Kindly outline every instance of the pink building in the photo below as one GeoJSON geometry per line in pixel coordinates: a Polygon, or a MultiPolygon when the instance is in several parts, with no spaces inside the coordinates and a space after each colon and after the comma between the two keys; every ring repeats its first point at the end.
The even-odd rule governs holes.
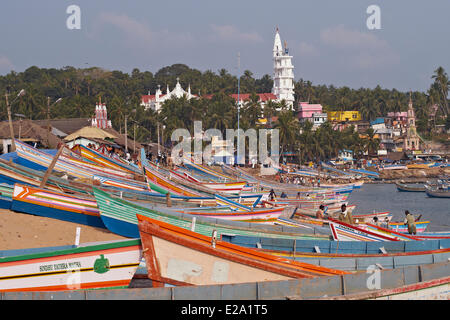
{"type": "Polygon", "coordinates": [[[322,105],[320,104],[310,104],[307,102],[300,102],[299,105],[299,111],[298,115],[299,119],[310,118],[314,117],[313,116],[313,114],[317,114],[322,113],[322,105]]]}
{"type": "Polygon", "coordinates": [[[393,120],[394,121],[400,121],[402,122],[407,120],[408,114],[406,111],[404,112],[388,112],[387,116],[393,120]]]}

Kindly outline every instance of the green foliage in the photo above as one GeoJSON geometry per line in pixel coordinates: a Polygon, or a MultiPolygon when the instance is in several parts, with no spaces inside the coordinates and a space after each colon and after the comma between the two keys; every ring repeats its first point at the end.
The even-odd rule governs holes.
{"type": "MultiPolygon", "coordinates": [[[[238,78],[222,68],[216,72],[209,70],[202,72],[182,64],[176,64],[159,69],[155,74],[134,68],[130,74],[115,70],[111,71],[96,67],[84,68],[64,67],[60,69],[33,66],[20,73],[12,72],[0,77],[0,92],[6,92],[8,87],[12,98],[22,89],[26,89],[26,94],[18,99],[12,107],[12,113],[20,113],[31,119],[45,119],[47,110],[47,97],[53,102],[62,97],[61,102],[51,108],[50,118],[93,117],[95,103],[101,100],[107,104],[109,117],[115,129],[123,132],[125,118],[130,129],[137,122],[137,138],[146,141],[151,140],[156,141],[156,129],[158,120],[166,125],[166,132],[176,127],[183,127],[192,130],[193,121],[202,119],[204,128],[216,128],[223,131],[227,128],[237,128],[237,113],[236,102],[228,95],[237,93],[238,78]],[[178,78],[183,88],[191,87],[191,92],[203,98],[197,99],[174,99],[165,103],[161,112],[158,116],[151,110],[145,111],[140,104],[142,94],[154,94],[159,84],[164,94],[167,86],[174,88],[178,78]]],[[[362,146],[356,147],[360,142],[349,132],[345,133],[343,139],[334,141],[331,145],[328,139],[335,139],[337,134],[328,124],[313,133],[303,126],[303,134],[298,137],[291,133],[300,127],[293,113],[285,112],[286,106],[285,102],[278,103],[270,102],[262,110],[255,93],[270,92],[274,83],[267,73],[257,80],[250,70],[245,70],[240,79],[240,93],[251,93],[251,99],[243,105],[240,111],[240,127],[245,130],[259,125],[257,119],[262,116],[269,119],[268,127],[278,126],[283,129],[283,136],[284,147],[288,148],[303,146],[304,157],[310,157],[314,154],[321,157],[331,157],[336,155],[338,149],[350,145],[359,150],[362,146]],[[306,139],[308,135],[317,136],[317,141],[310,142],[306,139]],[[272,117],[279,116],[276,124],[272,122],[272,117]]],[[[301,79],[294,84],[297,101],[306,101],[323,104],[325,111],[340,110],[359,110],[364,120],[372,120],[393,111],[406,111],[410,93],[378,87],[371,89],[363,88],[357,89],[320,85],[314,85],[309,81],[301,79]]],[[[439,66],[430,78],[432,83],[428,92],[411,92],[419,131],[427,135],[435,123],[448,123],[448,101],[449,83],[448,76],[443,68],[439,66]],[[439,107],[435,117],[430,117],[430,107],[433,103],[439,107]]],[[[0,119],[6,119],[5,98],[0,103],[0,119]]]]}

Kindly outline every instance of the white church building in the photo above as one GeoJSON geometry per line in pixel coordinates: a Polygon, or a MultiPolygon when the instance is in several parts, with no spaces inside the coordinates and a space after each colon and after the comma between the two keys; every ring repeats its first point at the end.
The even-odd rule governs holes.
{"type": "Polygon", "coordinates": [[[148,95],[143,95],[141,99],[141,105],[145,107],[146,111],[149,108],[153,109],[156,112],[160,112],[163,103],[167,100],[173,98],[179,98],[185,95],[188,100],[194,97],[198,97],[197,95],[191,94],[191,89],[189,84],[187,92],[182,88],[179,82],[179,78],[177,78],[177,82],[175,88],[171,91],[169,90],[169,86],[167,85],[166,93],[164,95],[162,92],[159,84],[157,89],[154,95],[150,95],[150,91],[148,95]]]}
{"type": "Polygon", "coordinates": [[[283,48],[278,28],[277,27],[275,38],[273,50],[273,60],[274,64],[273,79],[273,84],[272,93],[277,96],[278,101],[285,100],[288,106],[292,109],[294,105],[294,77],[292,61],[293,56],[289,55],[286,41],[285,40],[284,50],[283,48]]]}
{"type": "MultiPolygon", "coordinates": [[[[289,55],[286,40],[283,47],[278,29],[277,27],[276,31],[273,49],[273,87],[271,93],[258,93],[262,108],[269,99],[279,103],[284,99],[287,105],[293,110],[294,104],[294,77],[292,61],[293,56],[289,55]]],[[[194,97],[198,99],[198,96],[191,93],[190,84],[187,91],[182,88],[179,82],[179,78],[177,78],[177,83],[174,89],[170,92],[168,84],[165,95],[162,92],[159,85],[154,95],[149,94],[141,96],[141,105],[145,107],[146,111],[149,107],[156,112],[160,112],[162,105],[165,101],[174,97],[179,98],[185,95],[188,100],[194,97]]],[[[241,106],[250,98],[250,93],[241,93],[238,101],[236,93],[231,95],[241,106]]],[[[213,96],[211,95],[207,95],[206,98],[213,96]]]]}

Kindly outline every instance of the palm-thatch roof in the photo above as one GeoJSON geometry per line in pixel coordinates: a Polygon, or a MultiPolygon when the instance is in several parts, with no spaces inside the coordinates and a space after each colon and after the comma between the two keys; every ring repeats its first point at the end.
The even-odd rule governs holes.
{"type": "Polygon", "coordinates": [[[97,127],[87,126],[86,126],[69,135],[64,138],[65,141],[71,141],[81,137],[89,139],[89,138],[102,139],[115,139],[119,138],[115,135],[111,133],[97,127]]]}
{"type": "MultiPolygon", "coordinates": [[[[12,121],[14,134],[15,138],[23,141],[27,141],[40,142],[44,146],[50,148],[57,148],[58,144],[61,143],[61,139],[55,135],[38,125],[33,122],[33,121],[25,119],[26,120],[18,120],[12,121]]],[[[0,139],[11,139],[10,130],[8,121],[2,121],[0,124],[0,139]]]]}

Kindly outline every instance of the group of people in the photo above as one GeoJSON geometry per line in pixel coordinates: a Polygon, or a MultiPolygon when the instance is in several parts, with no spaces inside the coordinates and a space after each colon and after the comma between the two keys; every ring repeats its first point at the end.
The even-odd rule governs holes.
{"type": "MultiPolygon", "coordinates": [[[[409,234],[414,235],[417,233],[416,222],[419,221],[422,216],[420,214],[417,218],[407,210],[405,212],[405,218],[404,222],[407,226],[409,234]]],[[[349,211],[346,205],[342,204],[338,219],[340,221],[351,225],[355,224],[351,211],[349,211]]],[[[324,205],[320,205],[320,206],[316,213],[316,219],[324,219],[326,213],[326,209],[324,205]]],[[[378,217],[373,217],[373,224],[380,227],[389,228],[389,224],[387,221],[385,222],[379,220],[378,217]]]]}
{"type": "Polygon", "coordinates": [[[320,177],[314,178],[308,178],[300,176],[301,177],[297,177],[285,175],[280,175],[278,179],[280,183],[287,183],[305,186],[318,187],[320,187],[320,177]]]}

